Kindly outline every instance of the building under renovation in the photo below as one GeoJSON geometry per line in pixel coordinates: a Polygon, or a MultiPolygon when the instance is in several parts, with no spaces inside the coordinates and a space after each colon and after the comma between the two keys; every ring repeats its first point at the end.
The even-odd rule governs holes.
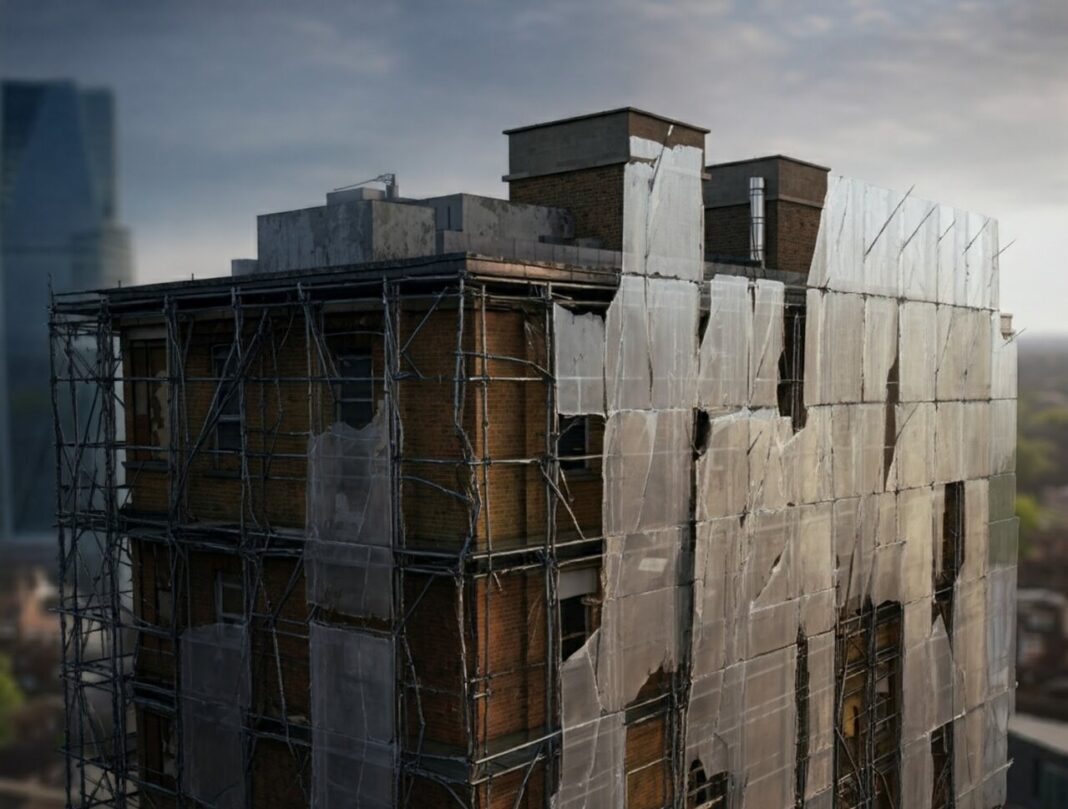
{"type": "Polygon", "coordinates": [[[468,195],[405,199],[395,185],[334,191],[323,206],[259,217],[257,258],[235,260],[231,276],[54,297],[51,315],[65,662],[67,783],[72,807],[347,807],[927,809],[999,807],[1005,799],[1007,721],[1012,710],[1016,539],[1014,504],[1016,350],[1009,317],[999,313],[996,221],[828,173],[825,168],[782,156],[707,167],[704,129],[629,108],[509,130],[509,201],[468,195]]]}

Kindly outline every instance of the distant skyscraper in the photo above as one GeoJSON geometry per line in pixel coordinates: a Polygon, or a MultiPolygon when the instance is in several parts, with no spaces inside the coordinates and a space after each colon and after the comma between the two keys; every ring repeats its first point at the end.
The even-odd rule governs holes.
{"type": "Polygon", "coordinates": [[[0,528],[3,538],[29,538],[47,533],[55,511],[54,457],[49,387],[49,357],[47,315],[49,278],[56,291],[108,287],[132,278],[128,231],[117,223],[114,105],[110,90],[80,88],[70,82],[35,82],[11,81],[0,84],[0,319],[0,528]]]}

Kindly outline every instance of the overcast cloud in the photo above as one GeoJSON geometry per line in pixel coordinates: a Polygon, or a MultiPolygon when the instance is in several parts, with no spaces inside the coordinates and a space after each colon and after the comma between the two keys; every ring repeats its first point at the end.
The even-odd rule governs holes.
{"type": "Polygon", "coordinates": [[[113,87],[118,102],[123,220],[133,228],[139,277],[144,281],[225,273],[230,257],[254,255],[254,215],[320,203],[328,189],[394,170],[408,196],[465,190],[506,196],[500,177],[506,170],[505,127],[629,104],[709,127],[709,162],[782,152],[830,166],[835,171],[999,217],[1003,245],[1018,240],[1002,257],[1002,306],[1031,332],[1068,330],[1068,48],[1068,3],[1063,0],[757,0],[601,0],[530,2],[285,2],[270,0],[0,0],[0,75],[21,78],[65,78],[113,87]]]}

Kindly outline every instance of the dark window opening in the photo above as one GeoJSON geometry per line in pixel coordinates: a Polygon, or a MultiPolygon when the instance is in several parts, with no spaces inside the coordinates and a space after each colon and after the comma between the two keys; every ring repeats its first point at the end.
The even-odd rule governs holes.
{"type": "Polygon", "coordinates": [[[216,583],[215,601],[216,611],[216,620],[221,623],[243,623],[245,619],[244,610],[244,590],[240,576],[230,575],[221,572],[217,574],[216,583]]]}
{"type": "Polygon", "coordinates": [[[804,382],[806,307],[806,290],[788,290],[784,304],[783,327],[784,349],[779,362],[778,402],[780,415],[790,417],[795,432],[805,427],[807,414],[804,403],[804,382]]]}
{"type": "Polygon", "coordinates": [[[217,381],[217,385],[214,402],[218,414],[215,430],[215,449],[219,452],[231,453],[240,451],[242,446],[242,431],[241,404],[235,379],[237,359],[230,344],[212,346],[212,372],[217,381]]]}
{"type": "Polygon", "coordinates": [[[834,766],[836,809],[896,809],[900,799],[901,670],[902,609],[898,602],[885,602],[876,609],[870,603],[853,615],[841,615],[836,630],[836,694],[834,766]]]}
{"type": "Polygon", "coordinates": [[[128,370],[132,381],[128,383],[126,404],[132,414],[129,459],[134,461],[163,460],[163,452],[169,445],[169,419],[166,380],[166,351],[164,340],[139,340],[130,342],[128,370]]]}
{"type": "Polygon", "coordinates": [[[709,778],[705,774],[704,770],[699,761],[694,760],[691,765],[688,775],[686,809],[725,809],[727,805],[728,789],[728,774],[724,772],[718,773],[709,778]]]}
{"type": "Polygon", "coordinates": [[[673,805],[674,793],[672,773],[673,747],[672,743],[671,700],[672,675],[661,669],[651,675],[639,691],[634,701],[627,706],[624,716],[625,732],[625,806],[629,809],[658,809],[673,805]]]}
{"type": "Polygon", "coordinates": [[[335,386],[336,420],[358,429],[364,427],[372,421],[374,416],[374,385],[372,357],[368,354],[349,354],[340,356],[337,362],[337,368],[341,381],[335,386]]]}
{"type": "Polygon", "coordinates": [[[557,452],[560,468],[566,470],[588,469],[590,465],[588,438],[589,429],[588,418],[584,416],[560,418],[557,452]]]}
{"type": "Polygon", "coordinates": [[[889,489],[889,478],[896,449],[897,433],[897,405],[899,401],[899,357],[896,351],[894,361],[888,372],[884,438],[884,487],[889,489]]]}
{"type": "Polygon", "coordinates": [[[953,482],[945,486],[941,547],[934,559],[936,566],[934,573],[934,591],[932,620],[941,615],[948,634],[952,637],[953,592],[956,581],[964,563],[965,517],[965,490],[963,482],[953,482]]]}
{"type": "Polygon", "coordinates": [[[932,798],[931,809],[952,809],[955,805],[954,762],[953,743],[953,723],[949,722],[933,731],[931,735],[931,750],[933,765],[932,798]]]}
{"type": "Polygon", "coordinates": [[[589,636],[590,632],[589,607],[587,603],[589,597],[585,595],[577,595],[560,600],[561,650],[561,657],[565,660],[581,648],[589,636]]]}
{"type": "Polygon", "coordinates": [[[795,761],[795,806],[799,809],[804,808],[807,780],[809,735],[809,703],[810,699],[809,686],[808,643],[803,629],[799,627],[796,648],[795,700],[797,721],[795,761]]]}

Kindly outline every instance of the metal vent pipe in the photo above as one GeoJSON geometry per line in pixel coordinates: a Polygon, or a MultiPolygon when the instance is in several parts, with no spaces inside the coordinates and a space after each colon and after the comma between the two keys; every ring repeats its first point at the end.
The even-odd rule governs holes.
{"type": "Polygon", "coordinates": [[[765,262],[765,185],[763,177],[750,177],[749,182],[750,212],[750,259],[764,268],[765,262]]]}

